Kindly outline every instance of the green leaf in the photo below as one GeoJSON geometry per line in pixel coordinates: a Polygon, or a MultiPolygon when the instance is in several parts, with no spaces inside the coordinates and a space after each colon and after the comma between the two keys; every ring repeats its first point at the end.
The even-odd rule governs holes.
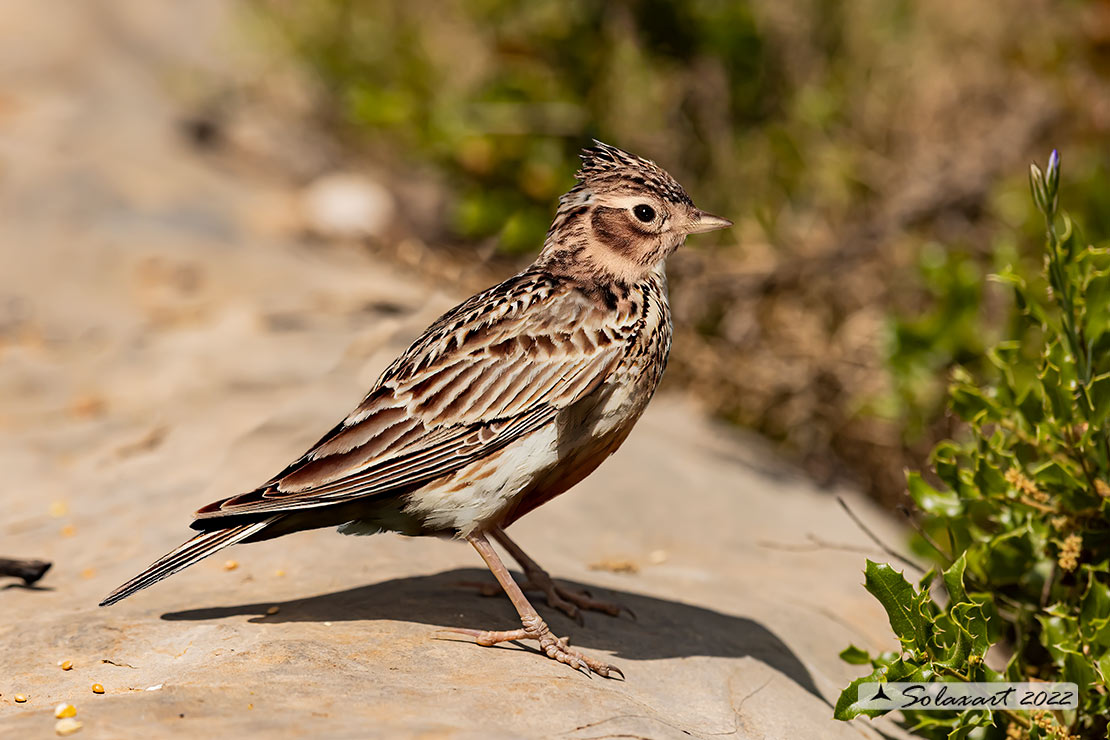
{"type": "Polygon", "coordinates": [[[952,619],[954,623],[968,639],[970,653],[982,657],[990,647],[988,619],[979,604],[964,603],[956,605],[952,610],[952,619]]]}
{"type": "Polygon", "coordinates": [[[1084,569],[1088,578],[1088,583],[1080,605],[1079,619],[1080,635],[1083,641],[1110,651],[1110,587],[1098,580],[1093,570],[1085,565],[1084,569]]]}
{"type": "Polygon", "coordinates": [[[871,660],[869,653],[866,651],[853,645],[850,645],[839,653],[839,657],[844,661],[851,664],[869,664],[871,660]]]}
{"type": "Polygon", "coordinates": [[[834,708],[834,718],[843,721],[848,721],[860,715],[872,717],[880,716],[885,713],[883,710],[865,709],[859,707],[859,688],[862,683],[885,681],[886,668],[877,668],[872,673],[853,680],[841,693],[834,708]]]}
{"type": "Polygon", "coordinates": [[[1098,661],[1097,666],[1102,678],[1103,683],[1110,685],[1110,652],[1107,652],[1101,656],[1098,661]]]}
{"type": "Polygon", "coordinates": [[[959,469],[958,462],[963,451],[959,444],[949,440],[945,440],[937,444],[930,457],[939,478],[950,487],[954,489],[959,485],[955,481],[959,469]]]}
{"type": "Polygon", "coordinates": [[[1043,488],[1067,489],[1086,488],[1086,483],[1081,479],[1082,473],[1076,470],[1069,469],[1073,464],[1069,462],[1068,468],[1057,461],[1053,460],[1036,467],[1031,471],[1034,479],[1043,488]]]}
{"type": "Polygon", "coordinates": [[[880,564],[867,560],[865,571],[865,588],[876,597],[887,613],[892,629],[906,648],[913,651],[926,651],[928,647],[928,631],[925,619],[920,610],[917,596],[911,584],[906,580],[901,572],[895,571],[889,564],[880,564]]]}
{"type": "Polygon", "coordinates": [[[1098,683],[1098,677],[1094,665],[1088,656],[1075,652],[1066,655],[1064,661],[1064,673],[1068,680],[1074,682],[1079,686],[1081,697],[1089,691],[1091,687],[1098,683]]]}
{"type": "Polygon", "coordinates": [[[961,553],[951,566],[943,572],[943,580],[950,599],[950,606],[970,601],[964,586],[964,577],[966,569],[966,553],[961,553]]]}
{"type": "Polygon", "coordinates": [[[990,461],[987,456],[979,457],[975,467],[974,482],[981,493],[986,496],[992,494],[1005,492],[1008,487],[1003,475],[990,461]]]}
{"type": "Polygon", "coordinates": [[[928,484],[918,472],[908,472],[907,477],[907,485],[910,496],[922,511],[934,515],[949,518],[959,516],[964,508],[958,496],[954,491],[940,491],[928,484]]]}
{"type": "Polygon", "coordinates": [[[1080,639],[1078,633],[1078,626],[1074,618],[1056,615],[1038,615],[1037,618],[1042,627],[1040,638],[1041,643],[1057,663],[1062,664],[1068,654],[1080,655],[1080,639]]]}

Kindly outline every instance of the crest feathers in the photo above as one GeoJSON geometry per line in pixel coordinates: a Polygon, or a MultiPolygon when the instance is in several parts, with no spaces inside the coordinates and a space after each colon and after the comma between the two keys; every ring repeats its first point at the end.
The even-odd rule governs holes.
{"type": "Polygon", "coordinates": [[[583,163],[576,176],[580,183],[576,190],[584,188],[596,191],[600,188],[609,189],[637,188],[650,190],[663,199],[692,206],[692,201],[681,186],[666,172],[654,162],[594,139],[594,146],[582,150],[580,156],[583,163]]]}
{"type": "Polygon", "coordinates": [[[592,177],[608,173],[626,172],[630,169],[640,169],[646,167],[658,169],[657,165],[653,162],[640,158],[625,151],[594,139],[595,146],[583,149],[580,155],[583,162],[581,169],[575,174],[579,180],[584,181],[592,177]]]}

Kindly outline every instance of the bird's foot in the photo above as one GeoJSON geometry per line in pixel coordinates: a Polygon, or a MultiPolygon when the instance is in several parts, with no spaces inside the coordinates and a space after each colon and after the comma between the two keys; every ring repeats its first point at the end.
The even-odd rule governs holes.
{"type": "MultiPolygon", "coordinates": [[[[564,587],[556,584],[545,570],[525,570],[526,580],[520,584],[522,591],[538,591],[544,593],[547,605],[559,610],[582,626],[584,622],[581,610],[596,611],[615,617],[626,611],[635,620],[637,615],[629,608],[621,604],[595,599],[589,591],[564,587]]],[[[468,582],[463,585],[474,587],[484,596],[492,596],[503,595],[503,591],[496,583],[468,582]]]]}
{"type": "Polygon", "coordinates": [[[614,673],[624,679],[624,673],[615,666],[603,662],[570,648],[569,639],[556,637],[541,618],[525,616],[522,620],[522,628],[513,630],[497,631],[488,631],[460,628],[449,628],[448,631],[468,635],[475,638],[477,644],[483,646],[492,646],[503,642],[532,639],[538,641],[540,649],[548,657],[589,674],[594,673],[604,677],[612,677],[614,673]]]}

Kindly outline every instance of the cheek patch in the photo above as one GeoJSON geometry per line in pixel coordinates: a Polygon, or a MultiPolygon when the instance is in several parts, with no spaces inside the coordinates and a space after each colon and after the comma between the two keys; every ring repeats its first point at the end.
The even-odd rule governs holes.
{"type": "Polygon", "coordinates": [[[596,238],[607,247],[627,258],[636,260],[641,249],[637,245],[647,247],[645,235],[634,227],[629,221],[627,214],[623,209],[619,209],[607,207],[598,207],[592,215],[591,222],[596,238]]]}

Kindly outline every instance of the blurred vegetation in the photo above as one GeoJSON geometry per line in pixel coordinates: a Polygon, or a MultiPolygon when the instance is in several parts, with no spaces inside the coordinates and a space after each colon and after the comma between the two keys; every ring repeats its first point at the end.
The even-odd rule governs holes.
{"type": "Polygon", "coordinates": [[[1032,712],[974,708],[963,711],[904,711],[905,720],[924,738],[1058,738],[1107,738],[1110,703],[1110,466],[1110,318],[1110,247],[1082,242],[1070,218],[1059,211],[1060,161],[1054,152],[1045,171],[1031,167],[1032,197],[1044,219],[1044,269],[1025,272],[1006,265],[995,279],[1013,291],[1018,311],[1011,330],[987,352],[991,366],[978,381],[962,368],[953,373],[948,405],[967,425],[959,436],[936,445],[928,478],[917,472],[908,474],[908,489],[920,514],[918,549],[944,568],[927,572],[916,589],[889,566],[867,562],[866,587],[886,609],[900,649],[873,656],[853,646],[841,653],[845,661],[869,665],[873,671],[845,688],[835,710],[839,719],[884,713],[859,707],[859,684],[869,681],[949,681],[1074,682],[1078,687],[1078,709],[1032,712]],[[942,582],[947,599],[935,599],[930,591],[934,580],[942,582]]]}
{"type": "Polygon", "coordinates": [[[889,502],[904,494],[903,467],[920,462],[955,422],[945,415],[943,377],[957,363],[975,373],[986,366],[985,348],[1015,319],[1010,296],[984,284],[984,276],[1004,263],[1038,264],[1038,224],[1016,173],[1048,139],[1076,162],[1070,201],[1080,219],[1095,229],[1110,225],[1110,180],[1103,141],[1110,128],[1110,5],[1092,0],[1029,0],[1019,12],[1002,0],[976,2],[887,0],[614,1],[398,0],[256,0],[262,18],[312,76],[317,121],[335,134],[343,149],[389,165],[396,180],[431,178],[447,202],[413,227],[428,243],[452,245],[440,257],[469,263],[488,258],[488,269],[459,293],[502,275],[538,249],[558,196],[571,184],[579,149],[593,136],[657,160],[685,184],[699,206],[737,220],[734,230],[679,252],[669,265],[678,335],[667,382],[691,388],[726,417],[781,441],[821,479],[849,473],[889,502]]]}

